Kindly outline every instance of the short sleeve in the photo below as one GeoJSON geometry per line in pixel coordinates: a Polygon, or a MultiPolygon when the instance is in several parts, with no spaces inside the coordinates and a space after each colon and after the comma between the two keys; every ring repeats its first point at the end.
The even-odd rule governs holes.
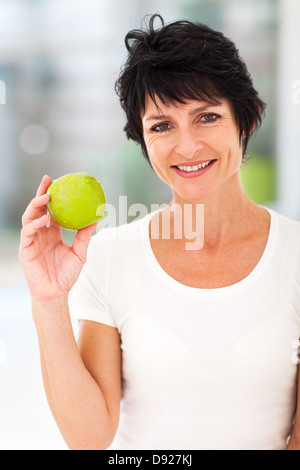
{"type": "Polygon", "coordinates": [[[116,323],[112,315],[108,299],[108,289],[110,277],[109,274],[109,253],[108,240],[103,238],[100,233],[92,238],[88,250],[87,261],[76,283],[71,292],[70,299],[70,313],[72,319],[93,321],[105,324],[113,327],[117,327],[116,323]]]}

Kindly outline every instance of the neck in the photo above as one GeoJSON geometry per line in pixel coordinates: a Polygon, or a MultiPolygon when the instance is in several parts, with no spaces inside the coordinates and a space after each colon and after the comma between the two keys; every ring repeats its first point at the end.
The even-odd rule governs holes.
{"type": "Polygon", "coordinates": [[[212,247],[217,248],[225,245],[238,237],[246,236],[255,229],[255,221],[259,212],[264,212],[264,209],[259,208],[248,196],[241,185],[239,172],[230,178],[227,183],[206,198],[201,201],[186,201],[175,194],[168,208],[172,210],[175,214],[179,209],[183,215],[188,207],[189,217],[182,216],[183,237],[182,241],[186,242],[184,234],[188,233],[188,229],[184,224],[191,223],[190,214],[192,218],[192,223],[191,227],[193,232],[201,230],[204,234],[203,240],[206,248],[212,247]]]}

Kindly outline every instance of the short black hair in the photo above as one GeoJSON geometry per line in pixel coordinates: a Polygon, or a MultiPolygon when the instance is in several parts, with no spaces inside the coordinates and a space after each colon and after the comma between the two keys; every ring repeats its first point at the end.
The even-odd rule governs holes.
{"type": "Polygon", "coordinates": [[[227,98],[233,106],[240,137],[243,147],[243,159],[245,159],[248,142],[253,130],[258,128],[261,124],[266,105],[256,91],[246,65],[233,42],[222,33],[214,30],[204,24],[182,20],[165,25],[164,20],[158,13],[150,17],[148,28],[132,30],[125,36],[125,44],[129,54],[116,82],[115,88],[126,116],[127,120],[124,130],[128,138],[140,144],[145,157],[149,161],[147,150],[143,137],[143,131],[141,115],[145,110],[145,101],[147,94],[155,101],[155,94],[164,103],[173,102],[184,103],[190,99],[198,99],[217,104],[220,98],[227,98]],[[161,21],[161,29],[154,29],[154,23],[157,18],[161,21]]]}

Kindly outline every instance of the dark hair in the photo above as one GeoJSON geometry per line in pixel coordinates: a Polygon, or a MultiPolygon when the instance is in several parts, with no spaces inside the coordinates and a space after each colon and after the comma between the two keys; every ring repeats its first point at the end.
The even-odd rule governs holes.
{"type": "Polygon", "coordinates": [[[246,66],[233,42],[226,37],[220,32],[215,31],[204,24],[187,21],[177,21],[165,26],[163,18],[156,14],[151,16],[147,30],[132,30],[126,35],[125,42],[129,54],[115,86],[122,107],[126,114],[127,122],[124,130],[128,138],[140,144],[145,157],[149,161],[147,150],[143,137],[141,114],[145,109],[145,98],[147,94],[155,101],[156,94],[163,103],[174,102],[184,103],[190,99],[198,99],[217,104],[219,98],[227,98],[233,105],[235,117],[243,147],[243,159],[246,152],[248,142],[253,130],[260,126],[266,105],[259,97],[246,66]],[[162,25],[161,29],[154,29],[154,22],[156,18],[161,20],[162,25]],[[244,132],[245,137],[241,139],[244,132]]]}

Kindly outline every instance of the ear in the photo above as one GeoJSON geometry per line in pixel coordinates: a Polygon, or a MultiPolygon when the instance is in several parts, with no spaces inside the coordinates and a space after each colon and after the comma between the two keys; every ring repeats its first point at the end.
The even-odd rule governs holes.
{"type": "Polygon", "coordinates": [[[259,121],[261,114],[261,110],[262,112],[261,106],[257,103],[255,103],[255,107],[257,111],[258,115],[257,116],[256,124],[255,122],[251,130],[249,137],[252,135],[256,128],[257,124],[258,120],[259,121]]]}
{"type": "MultiPolygon", "coordinates": [[[[254,123],[249,134],[249,139],[254,132],[256,128],[256,125],[258,124],[254,123]]],[[[241,138],[243,140],[245,139],[246,135],[246,131],[243,131],[241,138]]]]}
{"type": "MultiPolygon", "coordinates": [[[[249,134],[249,139],[251,136],[254,132],[256,128],[256,123],[254,124],[253,125],[249,134]]],[[[244,131],[243,130],[242,136],[242,140],[244,140],[246,136],[246,132],[244,131]]]]}

